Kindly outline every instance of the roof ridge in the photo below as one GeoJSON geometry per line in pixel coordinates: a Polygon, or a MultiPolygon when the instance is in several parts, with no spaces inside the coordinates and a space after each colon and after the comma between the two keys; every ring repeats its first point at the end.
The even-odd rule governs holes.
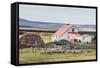
{"type": "Polygon", "coordinates": [[[65,24],[59,28],[53,35],[57,35],[61,36],[62,35],[67,31],[74,25],[71,24],[65,24]]]}

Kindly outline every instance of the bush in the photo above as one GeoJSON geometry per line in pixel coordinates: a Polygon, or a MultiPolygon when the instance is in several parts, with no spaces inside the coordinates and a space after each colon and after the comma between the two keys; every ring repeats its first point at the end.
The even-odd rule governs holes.
{"type": "Polygon", "coordinates": [[[56,46],[55,42],[50,42],[46,44],[46,47],[55,47],[56,46]]]}
{"type": "Polygon", "coordinates": [[[68,41],[63,39],[64,40],[61,40],[54,43],[57,45],[67,45],[69,42],[68,41]]]}

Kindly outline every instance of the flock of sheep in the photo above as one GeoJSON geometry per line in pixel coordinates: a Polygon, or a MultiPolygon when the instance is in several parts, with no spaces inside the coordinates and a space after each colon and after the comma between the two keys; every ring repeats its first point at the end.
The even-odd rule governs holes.
{"type": "Polygon", "coordinates": [[[48,54],[61,53],[66,53],[79,54],[84,53],[84,50],[82,49],[68,49],[60,47],[61,48],[44,48],[40,50],[40,54],[48,54]]]}

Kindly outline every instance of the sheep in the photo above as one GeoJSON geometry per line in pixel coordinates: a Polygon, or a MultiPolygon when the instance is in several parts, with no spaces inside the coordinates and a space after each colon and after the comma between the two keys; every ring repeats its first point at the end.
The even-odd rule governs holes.
{"type": "Polygon", "coordinates": [[[66,53],[78,54],[84,53],[83,52],[83,50],[79,50],[73,49],[75,50],[66,50],[66,53]]]}

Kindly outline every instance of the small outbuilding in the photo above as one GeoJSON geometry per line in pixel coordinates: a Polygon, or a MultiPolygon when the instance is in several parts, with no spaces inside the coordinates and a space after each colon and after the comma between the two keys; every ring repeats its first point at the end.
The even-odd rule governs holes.
{"type": "Polygon", "coordinates": [[[81,42],[86,43],[91,43],[92,39],[92,36],[90,35],[81,35],[80,38],[81,38],[81,42]]]}

